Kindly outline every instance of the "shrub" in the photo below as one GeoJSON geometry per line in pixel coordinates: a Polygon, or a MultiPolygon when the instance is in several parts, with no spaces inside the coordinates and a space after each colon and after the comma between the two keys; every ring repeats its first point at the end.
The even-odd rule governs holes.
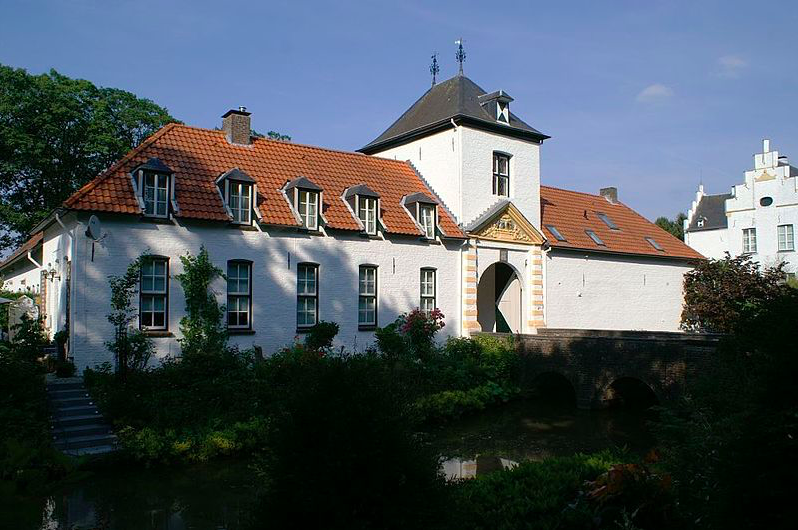
{"type": "Polygon", "coordinates": [[[201,246],[199,254],[195,256],[188,254],[180,257],[184,271],[176,276],[182,285],[185,294],[186,314],[180,321],[180,330],[183,336],[179,341],[184,357],[199,354],[213,354],[224,350],[227,346],[228,334],[224,321],[225,307],[219,305],[214,294],[210,290],[211,283],[217,278],[225,278],[224,272],[213,264],[205,247],[201,246]]]}
{"type": "Polygon", "coordinates": [[[379,350],[388,356],[397,357],[409,354],[420,360],[428,360],[436,348],[434,340],[436,333],[445,326],[443,313],[438,308],[428,313],[415,308],[411,312],[400,315],[397,320],[383,328],[378,328],[375,333],[379,350]]]}
{"type": "Polygon", "coordinates": [[[308,331],[304,341],[307,348],[317,351],[329,351],[332,347],[334,338],[339,333],[339,325],[334,322],[319,321],[318,323],[311,327],[308,331]]]}
{"type": "Polygon", "coordinates": [[[416,410],[423,420],[447,420],[457,418],[468,412],[483,410],[489,405],[506,402],[521,393],[519,387],[506,387],[492,381],[488,382],[468,390],[447,390],[423,397],[415,403],[416,410]]]}

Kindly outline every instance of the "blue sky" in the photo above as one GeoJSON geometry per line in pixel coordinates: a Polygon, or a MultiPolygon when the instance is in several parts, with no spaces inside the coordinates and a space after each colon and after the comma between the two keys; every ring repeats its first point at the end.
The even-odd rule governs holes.
{"type": "Polygon", "coordinates": [[[701,178],[709,192],[726,192],[750,166],[763,137],[771,138],[776,149],[798,161],[798,68],[798,2],[733,1],[445,2],[289,2],[73,0],[0,0],[0,63],[39,73],[54,68],[64,74],[131,91],[165,106],[175,117],[191,125],[215,127],[226,109],[245,104],[253,113],[253,127],[262,131],[273,129],[290,135],[298,142],[354,151],[377,136],[429,87],[429,55],[439,51],[442,79],[456,74],[454,39],[463,36],[467,54],[465,73],[487,91],[503,89],[514,97],[513,112],[551,137],[542,147],[542,183],[591,193],[603,186],[617,185],[621,200],[650,218],[686,210],[701,178]]]}

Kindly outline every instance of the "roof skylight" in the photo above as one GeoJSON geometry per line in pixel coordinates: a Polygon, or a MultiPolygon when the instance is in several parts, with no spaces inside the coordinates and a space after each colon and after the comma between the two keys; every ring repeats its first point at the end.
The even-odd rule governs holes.
{"type": "Polygon", "coordinates": [[[657,241],[650,237],[645,237],[644,239],[654,248],[659,251],[664,251],[664,250],[657,242],[657,241]]]}
{"type": "Polygon", "coordinates": [[[545,225],[546,229],[559,241],[566,241],[566,238],[559,232],[555,226],[551,225],[545,225]]]}
{"type": "Polygon", "coordinates": [[[610,229],[615,230],[620,230],[620,228],[605,214],[597,211],[597,215],[610,229]]]}
{"type": "Polygon", "coordinates": [[[598,245],[602,246],[606,246],[605,244],[595,232],[591,230],[585,230],[585,233],[598,245]]]}

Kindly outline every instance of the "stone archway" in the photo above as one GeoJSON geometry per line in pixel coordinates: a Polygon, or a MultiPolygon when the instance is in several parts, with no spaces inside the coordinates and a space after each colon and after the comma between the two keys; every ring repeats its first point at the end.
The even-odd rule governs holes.
{"type": "Polygon", "coordinates": [[[521,277],[513,267],[503,262],[498,262],[490,265],[481,276],[477,288],[477,320],[483,332],[499,332],[520,333],[523,325],[523,290],[521,277]]]}

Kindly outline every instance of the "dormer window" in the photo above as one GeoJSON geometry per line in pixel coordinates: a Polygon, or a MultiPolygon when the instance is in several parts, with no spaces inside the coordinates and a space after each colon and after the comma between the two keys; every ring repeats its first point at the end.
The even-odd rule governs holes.
{"type": "Polygon", "coordinates": [[[170,212],[170,205],[174,196],[173,171],[159,159],[154,157],[138,167],[132,172],[134,186],[144,215],[148,217],[167,218],[170,212]]]}
{"type": "Polygon", "coordinates": [[[317,185],[305,177],[299,177],[286,184],[284,191],[299,218],[301,226],[306,229],[315,231],[319,229],[320,208],[322,203],[322,188],[317,185]]]}
{"type": "Polygon", "coordinates": [[[237,168],[234,168],[221,175],[217,180],[220,192],[223,196],[225,207],[233,223],[244,225],[251,225],[252,221],[252,214],[256,201],[257,190],[255,181],[249,175],[237,168]]]}
{"type": "Polygon", "coordinates": [[[437,201],[420,192],[416,192],[404,198],[404,204],[414,217],[426,239],[434,239],[436,235],[437,221],[437,201]]]}
{"type": "Polygon", "coordinates": [[[509,172],[510,158],[508,155],[500,153],[493,153],[493,194],[500,196],[509,196],[509,172]]]}
{"type": "Polygon", "coordinates": [[[371,235],[376,235],[379,227],[379,194],[371,190],[365,183],[348,188],[345,192],[343,198],[349,205],[352,211],[361,223],[366,234],[371,235]]]}
{"type": "Polygon", "coordinates": [[[509,118],[509,102],[497,101],[497,120],[501,122],[509,124],[510,119],[509,118]]]}
{"type": "Polygon", "coordinates": [[[318,208],[319,196],[318,192],[309,190],[298,190],[298,210],[301,220],[302,226],[310,230],[318,230],[318,208]]]}

